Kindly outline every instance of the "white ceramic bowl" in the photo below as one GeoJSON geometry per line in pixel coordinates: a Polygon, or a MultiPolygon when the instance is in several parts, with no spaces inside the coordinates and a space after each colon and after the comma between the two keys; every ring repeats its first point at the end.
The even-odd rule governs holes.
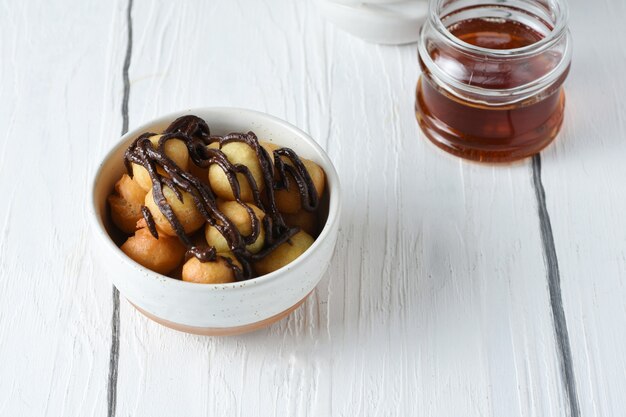
{"type": "Polygon", "coordinates": [[[340,195],[339,180],[335,169],[327,155],[313,139],[301,130],[275,117],[255,111],[233,108],[199,108],[171,114],[149,122],[125,134],[106,156],[95,174],[93,185],[93,217],[99,245],[95,258],[99,261],[102,275],[109,277],[122,294],[140,311],[161,324],[187,332],[213,335],[242,333],[266,326],[293,311],[307,296],[321,279],[331,259],[337,238],[340,212],[340,195]],[[213,135],[239,131],[254,131],[260,139],[291,148],[302,157],[313,160],[323,168],[326,174],[328,198],[328,216],[323,230],[310,248],[292,263],[272,273],[246,281],[226,284],[197,284],[169,278],[147,269],[130,259],[116,246],[106,230],[111,227],[108,219],[106,199],[113,189],[115,183],[124,172],[123,153],[134,138],[146,131],[161,132],[176,118],[190,114],[198,115],[207,122],[213,135]]]}

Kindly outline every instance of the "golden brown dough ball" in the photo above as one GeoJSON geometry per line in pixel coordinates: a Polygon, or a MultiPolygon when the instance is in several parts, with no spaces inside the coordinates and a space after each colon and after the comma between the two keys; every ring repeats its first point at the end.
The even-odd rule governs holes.
{"type": "Polygon", "coordinates": [[[142,218],[137,221],[135,229],[147,228],[148,226],[148,225],[145,219],[142,215],[142,218]]]}
{"type": "Polygon", "coordinates": [[[134,204],[127,201],[121,197],[115,194],[113,194],[108,197],[108,202],[111,212],[111,218],[116,227],[126,234],[131,234],[135,230],[135,226],[138,220],[142,219],[141,205],[134,204]]]}
{"type": "Polygon", "coordinates": [[[317,235],[318,227],[318,223],[317,214],[314,212],[309,212],[305,210],[301,210],[294,214],[281,214],[286,224],[291,227],[299,227],[310,235],[315,236],[317,235]]]}
{"type": "MultiPolygon", "coordinates": [[[[186,145],[182,140],[176,139],[171,139],[165,142],[165,154],[183,170],[187,170],[189,165],[189,153],[186,145]]],[[[133,163],[132,165],[133,177],[137,182],[147,193],[153,185],[148,172],[144,167],[133,163]]],[[[155,135],[149,138],[149,139],[155,149],[158,145],[158,141],[164,135],[155,135]]],[[[157,166],[157,172],[162,175],[166,175],[165,171],[161,168],[157,166]]]]}
{"type": "Polygon", "coordinates": [[[160,235],[158,239],[154,238],[146,227],[136,231],[120,248],[125,254],[138,263],[151,270],[164,275],[169,273],[177,267],[183,260],[186,249],[177,238],[164,235],[160,235]]]}
{"type": "MultiPolygon", "coordinates": [[[[181,190],[181,192],[183,198],[181,202],[172,189],[164,185],[163,190],[163,194],[166,200],[170,205],[174,214],[183,226],[185,233],[190,234],[197,230],[206,222],[197,208],[191,194],[181,190]]],[[[153,192],[151,189],[146,195],[144,204],[150,211],[153,217],[156,226],[166,234],[170,236],[176,236],[176,233],[167,219],[161,212],[153,197],[153,192]]]]}
{"type": "Polygon", "coordinates": [[[183,281],[198,283],[215,284],[235,282],[236,277],[234,272],[226,258],[230,259],[231,262],[241,269],[241,264],[231,254],[225,253],[219,253],[215,262],[202,262],[194,257],[190,258],[184,265],[182,271],[182,277],[183,281]]]}
{"type": "MultiPolygon", "coordinates": [[[[257,156],[255,150],[246,143],[238,142],[232,142],[226,144],[221,147],[221,151],[225,154],[230,163],[235,164],[239,164],[247,166],[258,187],[259,191],[263,190],[265,184],[260,164],[257,156]]],[[[216,164],[212,164],[209,168],[208,178],[211,186],[216,195],[226,200],[235,200],[234,193],[226,175],[220,166],[216,164]]],[[[238,172],[236,177],[240,187],[240,196],[243,201],[250,202],[254,202],[252,190],[246,177],[238,172]]],[[[211,144],[210,147],[216,147],[216,144],[211,144]]]]}
{"type": "MultiPolygon", "coordinates": [[[[244,237],[252,234],[252,224],[250,216],[246,208],[234,201],[218,202],[218,209],[234,224],[237,229],[244,237]]],[[[215,248],[217,252],[229,252],[230,249],[226,240],[214,226],[207,224],[205,230],[205,235],[207,243],[215,248]]],[[[265,213],[255,205],[250,204],[249,206],[253,211],[255,215],[259,220],[260,226],[259,234],[254,243],[246,246],[247,250],[253,253],[259,252],[263,247],[265,240],[265,235],[264,228],[262,223],[265,213]]]]}
{"type": "Polygon", "coordinates": [[[127,174],[123,174],[120,180],[116,183],[115,188],[116,192],[123,198],[127,201],[137,204],[142,205],[144,201],[147,192],[134,180],[127,174]]]}
{"type": "Polygon", "coordinates": [[[142,218],[141,207],[144,201],[146,192],[132,179],[125,173],[120,180],[116,183],[115,188],[117,194],[113,194],[108,197],[108,201],[111,211],[111,218],[116,226],[125,233],[130,234],[136,229],[135,224],[142,218]]]}
{"type": "Polygon", "coordinates": [[[301,231],[296,234],[288,241],[279,246],[264,258],[256,262],[254,266],[258,275],[264,275],[274,271],[290,263],[297,258],[309,248],[313,244],[314,240],[309,234],[303,231],[301,231]]]}
{"type": "MultiPolygon", "coordinates": [[[[279,211],[283,213],[294,214],[301,210],[302,208],[299,191],[296,183],[292,176],[288,174],[289,186],[287,190],[277,190],[275,194],[276,198],[276,203],[279,211]]],[[[325,186],[325,175],[323,169],[318,165],[312,161],[301,158],[301,160],[308,172],[320,199],[323,194],[325,186]]],[[[286,160],[287,164],[292,165],[291,161],[286,160]]]]}
{"type": "Polygon", "coordinates": [[[259,141],[259,143],[269,154],[273,161],[273,152],[281,147],[273,143],[265,141],[259,141]]]}

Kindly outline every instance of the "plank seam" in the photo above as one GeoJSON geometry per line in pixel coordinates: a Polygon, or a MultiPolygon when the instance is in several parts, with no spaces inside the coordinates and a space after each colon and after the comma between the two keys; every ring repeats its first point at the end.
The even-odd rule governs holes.
{"type": "MultiPolygon", "coordinates": [[[[117,395],[117,389],[119,358],[120,315],[120,296],[117,288],[113,285],[112,294],[112,300],[113,308],[111,321],[112,327],[109,367],[107,390],[107,417],[113,417],[116,415],[117,395]]],[[[122,136],[128,131],[129,123],[129,96],[130,92],[129,69],[131,60],[132,48],[132,12],[133,0],[129,0],[127,6],[126,12],[127,34],[127,47],[122,71],[123,79],[123,96],[121,109],[122,117],[122,136]]]]}
{"type": "Polygon", "coordinates": [[[547,271],[547,275],[551,309],[555,336],[557,344],[557,354],[560,362],[561,380],[566,396],[566,400],[569,410],[568,415],[572,417],[580,417],[580,413],[569,338],[561,291],[560,274],[550,217],[547,208],[545,190],[542,182],[541,169],[541,157],[538,153],[532,159],[532,179],[538,207],[538,213],[540,224],[542,243],[547,271]]]}

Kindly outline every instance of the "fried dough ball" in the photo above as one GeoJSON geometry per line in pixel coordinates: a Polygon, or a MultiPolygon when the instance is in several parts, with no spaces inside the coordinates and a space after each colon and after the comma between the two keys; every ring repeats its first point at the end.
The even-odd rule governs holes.
{"type": "Polygon", "coordinates": [[[144,201],[146,193],[137,182],[132,179],[125,173],[120,180],[115,185],[115,189],[117,194],[113,194],[108,197],[108,201],[111,211],[111,218],[116,226],[125,233],[130,234],[136,229],[135,224],[142,218],[141,207],[144,201]]]}
{"type": "MultiPolygon", "coordinates": [[[[222,146],[221,150],[232,164],[239,164],[247,166],[258,187],[259,191],[263,190],[265,184],[261,167],[257,156],[255,150],[246,143],[238,142],[231,142],[222,146]]],[[[212,164],[209,168],[208,178],[211,186],[216,195],[226,200],[235,200],[234,193],[226,175],[220,166],[216,164],[212,164]]],[[[243,201],[248,202],[254,202],[254,198],[252,190],[246,177],[242,173],[237,173],[236,176],[240,189],[240,196],[243,201]]],[[[219,147],[216,143],[210,145],[210,147],[219,147]]]]}
{"type": "MultiPolygon", "coordinates": [[[[277,207],[281,213],[294,214],[300,211],[302,208],[299,191],[296,183],[292,176],[288,174],[289,186],[287,190],[277,190],[275,194],[277,207]]],[[[300,158],[310,176],[319,197],[321,198],[325,187],[325,175],[322,168],[311,160],[300,158]]],[[[287,164],[292,165],[291,161],[285,160],[287,164]]]]}
{"type": "Polygon", "coordinates": [[[259,141],[259,143],[269,154],[273,161],[273,152],[281,147],[271,142],[263,141],[259,141]]]}
{"type": "MultiPolygon", "coordinates": [[[[186,145],[182,140],[176,139],[170,139],[165,142],[165,154],[183,170],[187,170],[189,165],[189,153],[186,145]]],[[[148,172],[144,167],[133,163],[132,165],[133,177],[137,182],[146,192],[149,191],[152,186],[152,182],[148,172]]],[[[155,149],[158,145],[159,139],[164,135],[153,135],[149,139],[155,149]]],[[[165,171],[160,167],[157,167],[157,172],[162,175],[166,175],[165,171]]]]}
{"type": "Polygon", "coordinates": [[[300,210],[300,211],[294,214],[281,214],[286,224],[291,227],[300,227],[304,231],[310,235],[313,236],[317,235],[318,227],[318,221],[316,213],[304,210],[300,210]]]}
{"type": "Polygon", "coordinates": [[[303,231],[301,231],[291,237],[290,241],[283,243],[261,260],[256,262],[254,266],[258,275],[264,275],[274,271],[290,263],[297,258],[309,248],[313,244],[314,240],[309,234],[303,231]]]}
{"type": "Polygon", "coordinates": [[[194,257],[190,258],[183,266],[182,271],[182,277],[183,281],[198,283],[215,284],[234,282],[236,278],[235,274],[231,267],[227,258],[235,265],[241,269],[241,265],[232,254],[226,253],[218,253],[216,262],[202,262],[194,257]]]}
{"type": "MultiPolygon", "coordinates": [[[[276,201],[279,211],[285,214],[295,214],[301,211],[302,208],[300,199],[300,195],[295,181],[292,176],[288,176],[290,183],[288,190],[276,190],[276,201]]],[[[322,168],[311,160],[300,158],[310,176],[316,190],[320,199],[323,194],[325,187],[325,174],[322,168]]],[[[261,146],[268,152],[273,160],[273,152],[281,147],[270,142],[260,141],[261,146]]],[[[283,161],[289,165],[294,165],[288,158],[282,157],[283,161]]]]}
{"type": "Polygon", "coordinates": [[[118,194],[123,198],[128,201],[137,204],[143,204],[144,199],[147,192],[134,180],[127,174],[123,174],[121,178],[115,185],[115,189],[118,194]]]}
{"type": "MultiPolygon", "coordinates": [[[[186,233],[189,234],[197,230],[203,225],[205,221],[201,214],[198,210],[190,193],[180,190],[183,199],[180,201],[172,189],[164,185],[163,190],[163,194],[166,200],[170,205],[174,214],[182,225],[186,233]]],[[[152,189],[146,195],[144,204],[149,210],[152,215],[157,228],[170,236],[176,236],[176,233],[167,219],[160,210],[154,199],[152,189]]]]}
{"type": "Polygon", "coordinates": [[[129,202],[116,194],[112,194],[107,198],[111,213],[111,218],[116,227],[126,234],[131,234],[135,229],[136,222],[142,218],[141,205],[137,205],[129,202]]]}
{"type": "MultiPolygon", "coordinates": [[[[244,237],[252,234],[252,224],[250,216],[246,208],[234,201],[218,202],[218,208],[234,225],[237,229],[244,237]]],[[[215,248],[217,252],[229,252],[230,249],[226,240],[216,227],[207,224],[205,230],[205,235],[207,243],[215,248]]],[[[252,209],[260,224],[259,234],[254,243],[246,246],[247,250],[253,253],[259,252],[263,247],[265,240],[265,231],[262,223],[265,213],[255,205],[250,204],[249,207],[252,209]]]]}
{"type": "Polygon", "coordinates": [[[154,238],[147,228],[143,228],[138,230],[121,246],[121,250],[132,259],[147,268],[151,270],[164,275],[169,273],[177,267],[183,260],[186,249],[177,238],[161,234],[158,239],[154,238]]]}

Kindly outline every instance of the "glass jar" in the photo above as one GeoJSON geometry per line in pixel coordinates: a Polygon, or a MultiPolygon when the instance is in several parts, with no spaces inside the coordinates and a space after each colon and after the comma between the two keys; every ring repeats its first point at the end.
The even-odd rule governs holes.
{"type": "Polygon", "coordinates": [[[563,120],[564,96],[562,85],[568,75],[572,53],[572,42],[567,26],[568,11],[565,0],[431,0],[428,18],[422,28],[418,49],[420,66],[422,73],[417,86],[416,115],[421,128],[429,139],[439,147],[455,155],[468,159],[490,162],[503,162],[517,160],[537,153],[552,141],[560,129],[563,120]]]}

